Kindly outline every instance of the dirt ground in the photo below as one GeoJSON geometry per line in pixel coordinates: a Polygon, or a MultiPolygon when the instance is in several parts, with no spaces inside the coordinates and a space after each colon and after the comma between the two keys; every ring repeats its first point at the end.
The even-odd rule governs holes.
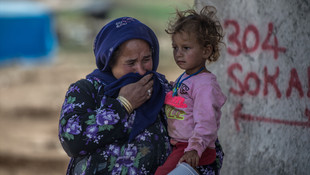
{"type": "MultiPolygon", "coordinates": [[[[39,66],[16,66],[0,67],[0,136],[1,140],[0,147],[0,175],[56,175],[65,174],[69,159],[63,150],[58,140],[58,121],[61,106],[63,102],[65,93],[70,83],[74,82],[83,77],[94,69],[95,63],[91,54],[63,54],[59,53],[52,63],[39,66]]],[[[170,69],[158,71],[166,74],[168,79],[174,78],[178,73],[170,69]]]]}

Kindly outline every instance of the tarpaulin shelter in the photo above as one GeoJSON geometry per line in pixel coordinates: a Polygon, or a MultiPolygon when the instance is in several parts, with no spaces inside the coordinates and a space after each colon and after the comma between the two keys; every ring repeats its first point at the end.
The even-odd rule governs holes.
{"type": "Polygon", "coordinates": [[[53,16],[51,12],[47,7],[42,4],[37,2],[25,1],[0,1],[0,65],[4,65],[12,63],[12,62],[16,63],[29,64],[48,61],[55,54],[57,46],[57,42],[55,28],[53,20],[53,16]]]}

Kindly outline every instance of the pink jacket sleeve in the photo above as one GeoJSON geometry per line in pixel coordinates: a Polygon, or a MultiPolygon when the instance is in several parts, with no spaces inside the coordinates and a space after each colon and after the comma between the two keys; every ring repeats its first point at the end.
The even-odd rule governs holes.
{"type": "Polygon", "coordinates": [[[220,122],[221,112],[221,108],[224,104],[226,100],[226,96],[222,93],[220,88],[218,84],[210,84],[204,85],[194,89],[192,96],[194,99],[193,114],[195,126],[193,136],[189,140],[189,144],[185,151],[196,150],[200,158],[202,154],[207,147],[215,147],[214,144],[217,138],[217,132],[219,128],[220,122]]]}

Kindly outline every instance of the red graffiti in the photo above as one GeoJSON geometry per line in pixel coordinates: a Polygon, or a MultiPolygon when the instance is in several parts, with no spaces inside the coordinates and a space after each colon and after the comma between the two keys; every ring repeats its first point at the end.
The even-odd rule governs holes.
{"type": "Polygon", "coordinates": [[[271,45],[269,44],[270,38],[273,32],[273,25],[274,24],[270,23],[268,25],[268,32],[267,36],[262,45],[262,49],[265,50],[273,50],[274,52],[274,58],[277,59],[278,57],[278,52],[286,52],[286,48],[282,47],[279,47],[278,45],[278,41],[276,36],[274,36],[274,45],[271,45]]]}
{"type": "Polygon", "coordinates": [[[259,33],[257,29],[254,25],[249,25],[245,30],[242,41],[242,46],[244,49],[245,53],[250,53],[256,51],[259,46],[259,33]],[[253,46],[249,48],[248,44],[247,46],[248,35],[251,31],[254,34],[255,38],[255,42],[253,46]]]}
{"type": "Polygon", "coordinates": [[[276,93],[276,95],[279,99],[281,97],[281,93],[277,85],[276,80],[278,78],[279,74],[279,67],[276,67],[276,73],[273,75],[269,75],[268,72],[266,65],[264,68],[264,95],[265,97],[268,93],[268,85],[269,83],[273,86],[276,93]]]}
{"type": "MultiPolygon", "coordinates": [[[[243,81],[239,78],[236,76],[235,72],[238,71],[242,73],[243,69],[241,64],[237,63],[234,63],[228,67],[227,74],[228,72],[228,77],[232,79],[236,84],[238,88],[232,87],[230,87],[229,92],[235,95],[242,96],[246,93],[253,96],[257,96],[259,94],[261,86],[261,78],[254,72],[250,72],[246,73],[245,80],[243,81]],[[250,79],[253,79],[252,87],[254,87],[255,88],[251,88],[249,84],[250,79]]],[[[268,70],[266,66],[264,68],[263,81],[264,79],[263,92],[263,96],[267,96],[269,92],[268,88],[270,84],[273,88],[276,94],[277,98],[281,98],[282,95],[280,91],[276,80],[279,76],[280,72],[279,67],[276,67],[276,72],[272,75],[270,75],[268,70]]],[[[297,72],[295,68],[292,68],[290,72],[290,76],[287,89],[286,90],[286,97],[290,97],[293,90],[294,89],[296,89],[299,94],[300,98],[304,96],[304,92],[297,72]]],[[[308,67],[308,79],[310,82],[310,71],[310,67],[308,67]]],[[[308,83],[309,87],[307,96],[310,97],[309,95],[310,83],[308,83]]]]}
{"type": "Polygon", "coordinates": [[[245,79],[244,84],[244,90],[249,93],[249,94],[253,96],[257,96],[259,92],[260,88],[260,80],[257,74],[253,72],[249,72],[251,73],[248,73],[245,79]],[[250,89],[250,87],[249,83],[248,83],[250,79],[253,79],[256,85],[255,89],[253,90],[250,89]]]}
{"type": "Polygon", "coordinates": [[[241,64],[237,63],[233,64],[228,68],[228,75],[233,81],[234,79],[235,84],[236,82],[240,89],[241,90],[237,90],[231,87],[231,88],[228,90],[232,93],[236,95],[240,95],[240,96],[244,95],[245,91],[244,90],[243,84],[237,77],[236,75],[232,72],[236,69],[240,70],[242,73],[242,68],[241,64]]]}
{"type": "Polygon", "coordinates": [[[234,112],[234,116],[235,126],[237,131],[240,131],[240,127],[239,124],[240,120],[250,121],[259,122],[272,123],[277,124],[281,124],[293,126],[297,126],[306,127],[310,128],[310,110],[307,108],[306,107],[305,114],[307,118],[307,121],[301,122],[303,121],[292,121],[276,119],[260,116],[256,116],[248,114],[241,113],[242,108],[243,106],[242,104],[238,104],[235,109],[234,112]]]}
{"type": "Polygon", "coordinates": [[[286,96],[288,97],[292,94],[291,93],[293,87],[297,89],[299,93],[300,97],[303,97],[304,94],[302,88],[301,83],[299,79],[299,77],[295,68],[294,67],[291,71],[291,75],[289,83],[289,87],[286,92],[286,96]]]}
{"type": "Polygon", "coordinates": [[[241,50],[242,46],[240,41],[238,40],[238,36],[240,32],[240,27],[238,23],[236,22],[238,21],[232,20],[226,20],[224,24],[225,29],[226,28],[230,25],[231,25],[235,28],[235,32],[228,36],[228,40],[236,45],[236,50],[232,49],[233,48],[227,47],[227,49],[228,53],[234,56],[238,56],[241,52],[241,50]]]}
{"type": "MultiPolygon", "coordinates": [[[[307,69],[308,82],[300,81],[300,79],[296,68],[292,68],[289,72],[286,71],[282,73],[277,65],[274,70],[268,70],[267,65],[263,69],[263,74],[259,76],[259,74],[254,72],[243,72],[243,68],[241,64],[237,63],[233,63],[227,68],[228,77],[235,83],[229,88],[229,92],[234,95],[241,96],[247,94],[255,97],[258,96],[262,88],[262,92],[265,97],[271,92],[274,92],[277,98],[280,99],[284,91],[287,98],[291,97],[292,93],[297,93],[301,99],[306,92],[308,98],[310,98],[310,65],[307,69]],[[281,83],[285,86],[278,86],[279,76],[284,73],[287,73],[287,83],[281,83]],[[308,87],[308,91],[304,91],[302,83],[307,83],[308,87]],[[285,88],[287,89],[282,89],[282,94],[280,89],[281,88],[285,88]],[[240,76],[244,77],[244,81],[240,76]]],[[[273,51],[273,59],[277,60],[280,53],[286,53],[286,48],[280,46],[276,35],[275,35],[273,23],[268,23],[267,34],[261,43],[260,33],[255,25],[251,24],[245,27],[244,32],[241,29],[239,23],[235,20],[225,20],[224,27],[228,32],[228,45],[227,50],[228,54],[236,57],[243,53],[248,54],[257,51],[261,45],[261,51],[273,51]]],[[[241,113],[242,108],[242,104],[238,104],[234,111],[234,117],[236,128],[239,132],[240,129],[239,124],[239,120],[262,122],[298,126],[310,127],[310,110],[306,107],[305,114],[307,118],[307,122],[294,121],[290,121],[272,118],[241,113]]]]}
{"type": "MultiPolygon", "coordinates": [[[[233,56],[237,56],[241,54],[243,52],[242,51],[248,54],[249,53],[254,52],[259,48],[260,40],[259,41],[260,37],[257,27],[251,24],[246,27],[244,32],[243,35],[241,43],[239,39],[240,30],[240,26],[237,21],[233,20],[225,20],[224,24],[224,28],[230,28],[228,27],[232,25],[233,31],[229,36],[228,34],[228,40],[234,47],[235,48],[227,47],[227,52],[233,56]],[[247,40],[248,41],[254,41],[254,43],[252,46],[248,46],[247,40]],[[252,32],[254,39],[249,39],[248,35],[252,32]]],[[[279,46],[278,40],[276,36],[274,35],[273,40],[273,42],[271,42],[272,36],[274,33],[273,30],[273,24],[269,22],[268,26],[268,30],[267,35],[261,46],[262,50],[269,51],[273,51],[274,53],[273,55],[276,60],[279,56],[279,52],[286,52],[286,48],[282,47],[279,46]]]]}

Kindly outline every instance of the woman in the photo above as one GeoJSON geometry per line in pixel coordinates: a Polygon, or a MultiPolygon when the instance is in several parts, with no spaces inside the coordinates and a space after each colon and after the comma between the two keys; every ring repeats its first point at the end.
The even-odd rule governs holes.
{"type": "Polygon", "coordinates": [[[101,29],[96,38],[94,44],[94,52],[96,59],[97,69],[83,79],[72,84],[67,91],[61,113],[59,127],[59,136],[61,144],[71,160],[66,174],[154,174],[156,168],[164,162],[170,152],[169,140],[167,136],[164,112],[162,108],[164,101],[165,93],[169,90],[170,86],[162,75],[156,72],[159,60],[159,47],[157,39],[153,31],[145,25],[134,18],[127,17],[124,17],[113,20],[101,29]]]}

